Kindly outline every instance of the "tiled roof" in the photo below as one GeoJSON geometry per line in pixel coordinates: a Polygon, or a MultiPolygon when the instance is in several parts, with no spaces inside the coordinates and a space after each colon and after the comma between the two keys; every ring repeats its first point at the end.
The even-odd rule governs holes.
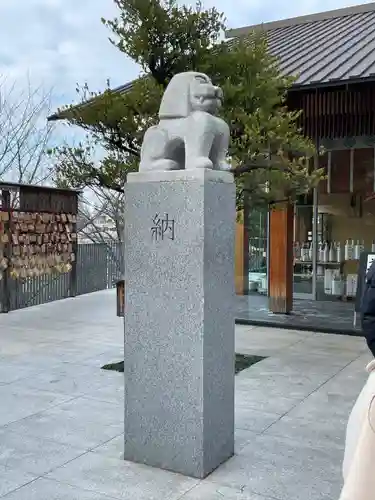
{"type": "MultiPolygon", "coordinates": [[[[280,69],[285,75],[298,76],[295,86],[309,86],[339,82],[354,81],[375,78],[375,2],[352,7],[273,22],[230,30],[226,34],[227,38],[250,37],[253,32],[262,32],[266,34],[270,52],[278,59],[280,69]]],[[[117,93],[124,93],[131,89],[132,81],[112,90],[117,93]]],[[[66,117],[64,112],[58,112],[49,117],[49,120],[58,120],[66,117]]],[[[94,98],[76,107],[90,105],[94,98]]]]}
{"type": "MultiPolygon", "coordinates": [[[[50,121],[55,121],[63,119],[66,119],[69,114],[70,109],[69,109],[62,111],[58,111],[48,116],[47,120],[50,121]]],[[[122,94],[122,93],[126,93],[128,91],[132,88],[133,82],[129,82],[113,89],[112,90],[111,88],[112,92],[122,94]]],[[[83,107],[84,107],[96,101],[96,97],[93,97],[82,103],[73,106],[73,109],[77,109],[83,107]]]]}
{"type": "Polygon", "coordinates": [[[227,31],[227,37],[251,36],[253,32],[265,32],[271,54],[277,57],[281,71],[286,75],[299,76],[295,84],[305,86],[339,81],[341,82],[371,78],[375,78],[375,3],[370,3],[353,7],[291,19],[227,31]]]}

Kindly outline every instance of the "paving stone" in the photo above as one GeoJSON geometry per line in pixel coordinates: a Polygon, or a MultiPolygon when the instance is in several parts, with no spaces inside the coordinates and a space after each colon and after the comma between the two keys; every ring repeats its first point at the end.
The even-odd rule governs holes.
{"type": "Polygon", "coordinates": [[[254,327],[250,330],[240,329],[237,326],[236,331],[236,339],[235,348],[237,353],[262,355],[269,356],[276,354],[282,350],[290,347],[302,341],[303,339],[300,332],[291,332],[285,331],[282,335],[277,331],[273,331],[269,329],[267,333],[263,334],[259,331],[259,327],[254,327]]]}
{"type": "MultiPolygon", "coordinates": [[[[3,359],[0,362],[0,383],[5,384],[11,383],[21,379],[26,379],[34,376],[41,371],[41,368],[34,365],[26,366],[20,363],[15,360],[12,362],[8,360],[3,355],[3,359]]],[[[2,352],[3,350],[3,346],[1,346],[2,352]]]]}
{"type": "Polygon", "coordinates": [[[13,492],[6,496],[6,500],[102,500],[109,499],[111,498],[103,495],[104,494],[99,494],[78,488],[52,480],[43,478],[40,478],[35,481],[13,492]]]}
{"type": "Polygon", "coordinates": [[[85,489],[123,500],[169,500],[177,500],[186,492],[196,485],[199,481],[184,476],[141,465],[110,458],[97,453],[89,453],[50,473],[47,477],[85,489]]]}
{"type": "Polygon", "coordinates": [[[332,455],[327,449],[313,448],[304,443],[289,439],[263,435],[257,437],[252,445],[247,446],[238,454],[214,472],[207,480],[219,484],[239,489],[244,486],[255,493],[268,497],[284,500],[306,500],[335,499],[339,497],[341,485],[341,465],[336,461],[332,462],[332,455]]]}
{"type": "MultiPolygon", "coordinates": [[[[259,433],[262,432],[279,419],[281,417],[277,414],[273,413],[268,413],[259,409],[255,409],[254,407],[243,406],[240,404],[236,404],[235,409],[235,424],[236,428],[257,432],[259,433]]],[[[254,402],[254,406],[257,406],[255,400],[254,402]]]]}
{"type": "Polygon", "coordinates": [[[45,438],[80,449],[88,450],[105,442],[120,434],[124,430],[123,421],[123,409],[121,404],[117,405],[100,401],[93,400],[89,398],[78,398],[70,402],[24,419],[9,426],[9,430],[13,432],[45,438]]]}
{"type": "Polygon", "coordinates": [[[7,428],[0,429],[0,465],[11,469],[18,470],[37,475],[42,475],[67,462],[81,455],[85,451],[70,447],[48,440],[25,435],[22,435],[10,432],[7,428]]]}
{"type": "Polygon", "coordinates": [[[45,367],[43,371],[28,379],[17,382],[18,386],[47,391],[53,391],[56,393],[70,395],[72,398],[84,395],[88,395],[96,399],[106,401],[119,403],[123,400],[124,386],[124,379],[123,374],[115,372],[102,370],[98,365],[98,367],[65,363],[64,365],[45,367]]]}
{"type": "Polygon", "coordinates": [[[12,384],[0,386],[0,426],[2,426],[19,420],[47,409],[63,403],[72,399],[72,396],[58,394],[53,392],[30,389],[26,387],[12,384]]]}
{"type": "Polygon", "coordinates": [[[8,467],[0,466],[0,497],[2,497],[22,486],[27,484],[36,479],[36,476],[31,475],[15,469],[12,469],[8,467]]]}
{"type": "Polygon", "coordinates": [[[124,432],[109,441],[99,446],[92,449],[91,451],[95,453],[99,453],[108,457],[122,460],[124,457],[124,432]]]}
{"type": "MultiPolygon", "coordinates": [[[[264,413],[266,421],[272,420],[272,418],[267,420],[267,415],[274,415],[274,421],[279,417],[283,415],[295,407],[300,402],[298,400],[280,395],[277,397],[270,397],[270,396],[265,388],[262,389],[252,390],[241,389],[241,390],[236,389],[235,395],[236,399],[236,409],[243,408],[256,410],[264,413]]],[[[255,427],[255,430],[259,430],[259,427],[255,427]]],[[[248,430],[252,430],[250,426],[248,430]]]]}
{"type": "Polygon", "coordinates": [[[257,393],[261,392],[262,394],[266,393],[269,399],[279,398],[281,394],[285,398],[301,401],[323,384],[329,379],[329,376],[322,374],[316,374],[308,375],[300,373],[292,375],[288,373],[271,374],[255,372],[248,373],[240,373],[236,381],[236,388],[241,393],[242,401],[246,401],[250,402],[257,393]]]}
{"type": "Polygon", "coordinates": [[[335,458],[341,461],[345,444],[345,435],[347,422],[347,418],[340,420],[336,418],[333,426],[331,420],[315,420],[314,422],[303,418],[292,418],[286,415],[270,426],[263,434],[268,435],[295,440],[299,440],[311,447],[333,448],[338,451],[333,453],[335,458]]]}
{"type": "Polygon", "coordinates": [[[235,453],[238,454],[244,447],[252,444],[253,443],[255,438],[258,433],[254,431],[250,431],[245,429],[242,429],[237,427],[235,430],[235,453]]]}
{"type": "Polygon", "coordinates": [[[294,418],[305,419],[311,422],[326,420],[333,422],[347,420],[356,399],[356,395],[352,394],[346,394],[342,387],[341,392],[330,390],[324,386],[312,394],[288,413],[289,417],[294,418]]]}
{"type": "Polygon", "coordinates": [[[279,500],[274,498],[272,499],[257,495],[249,491],[248,487],[233,488],[222,486],[207,482],[203,482],[193,488],[182,497],[181,500],[279,500]]]}

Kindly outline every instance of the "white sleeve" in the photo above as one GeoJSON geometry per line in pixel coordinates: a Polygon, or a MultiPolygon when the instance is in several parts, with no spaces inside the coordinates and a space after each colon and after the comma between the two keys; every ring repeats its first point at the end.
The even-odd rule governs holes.
{"type": "Polygon", "coordinates": [[[374,500],[375,496],[375,395],[370,401],[367,410],[367,416],[362,421],[362,427],[352,461],[351,461],[343,489],[339,500],[374,500]]]}

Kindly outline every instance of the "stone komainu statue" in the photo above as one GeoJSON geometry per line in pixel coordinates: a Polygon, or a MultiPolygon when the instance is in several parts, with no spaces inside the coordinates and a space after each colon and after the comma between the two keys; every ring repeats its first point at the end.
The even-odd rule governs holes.
{"type": "Polygon", "coordinates": [[[174,75],[166,89],[160,105],[159,114],[160,121],[158,125],[150,127],[145,133],[141,150],[141,158],[139,171],[161,171],[187,169],[208,169],[227,170],[226,156],[228,148],[230,134],[228,125],[221,119],[215,116],[221,106],[223,98],[223,93],[221,89],[213,85],[210,78],[205,74],[194,72],[187,72],[174,75]]]}

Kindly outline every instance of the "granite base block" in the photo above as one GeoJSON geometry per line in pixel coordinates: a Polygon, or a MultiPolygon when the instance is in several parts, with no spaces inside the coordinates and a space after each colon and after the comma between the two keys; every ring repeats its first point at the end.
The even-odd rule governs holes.
{"type": "Polygon", "coordinates": [[[234,249],[235,187],[230,173],[201,173],[195,178],[177,178],[181,174],[170,172],[161,181],[134,175],[126,187],[125,198],[126,227],[125,234],[125,444],[125,459],[203,479],[234,454],[234,249]]]}

